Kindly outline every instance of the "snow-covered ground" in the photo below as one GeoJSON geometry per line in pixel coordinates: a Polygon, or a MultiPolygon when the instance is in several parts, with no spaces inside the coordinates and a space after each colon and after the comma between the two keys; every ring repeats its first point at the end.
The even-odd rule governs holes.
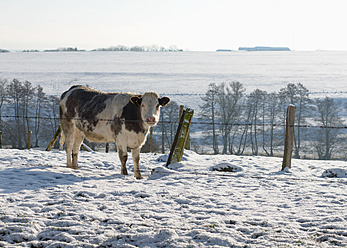
{"type": "Polygon", "coordinates": [[[281,172],[281,158],[221,155],[198,155],[190,151],[186,152],[182,162],[165,167],[165,156],[153,154],[141,154],[141,169],[144,176],[142,180],[134,180],[131,156],[129,158],[129,176],[120,175],[120,164],[117,153],[81,152],[79,170],[75,171],[65,168],[65,153],[61,151],[48,152],[37,150],[0,150],[0,247],[347,247],[347,162],[333,161],[293,160],[291,169],[281,172]],[[229,171],[220,172],[213,170],[222,168],[229,171]]]}

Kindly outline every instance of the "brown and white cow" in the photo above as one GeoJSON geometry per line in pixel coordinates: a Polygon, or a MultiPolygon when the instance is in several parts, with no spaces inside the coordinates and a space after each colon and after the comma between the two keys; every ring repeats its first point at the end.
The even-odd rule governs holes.
{"type": "Polygon", "coordinates": [[[67,167],[75,169],[78,169],[78,156],[80,148],[84,138],[92,142],[105,143],[110,143],[115,142],[117,147],[118,153],[121,163],[121,172],[124,176],[128,174],[126,166],[127,156],[127,148],[131,149],[134,166],[134,175],[137,179],[141,179],[141,173],[139,167],[139,158],[140,149],[145,142],[150,127],[156,125],[159,119],[160,111],[160,107],[168,104],[170,100],[168,97],[159,98],[157,93],[153,92],[147,92],[141,95],[130,93],[107,93],[94,90],[84,86],[77,85],[72,87],[62,94],[60,102],[60,120],[64,136],[67,156],[67,167]]]}

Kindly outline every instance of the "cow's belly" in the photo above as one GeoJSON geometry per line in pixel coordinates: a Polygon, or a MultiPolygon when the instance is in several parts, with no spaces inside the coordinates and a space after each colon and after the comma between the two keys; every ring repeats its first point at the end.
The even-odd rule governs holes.
{"type": "Polygon", "coordinates": [[[145,143],[146,139],[147,133],[136,133],[132,131],[123,130],[119,135],[118,134],[117,140],[121,142],[123,146],[126,145],[126,147],[132,149],[136,149],[140,147],[145,143]],[[125,143],[127,144],[124,144],[125,143]]]}
{"type": "Polygon", "coordinates": [[[115,142],[114,134],[111,130],[109,126],[110,125],[103,125],[101,126],[97,125],[93,131],[86,130],[84,129],[79,131],[82,131],[86,139],[91,142],[102,143],[110,143],[115,142]]]}
{"type": "Polygon", "coordinates": [[[86,139],[91,142],[100,143],[111,143],[115,142],[115,139],[113,137],[102,135],[95,133],[86,133],[85,136],[86,139]]]}

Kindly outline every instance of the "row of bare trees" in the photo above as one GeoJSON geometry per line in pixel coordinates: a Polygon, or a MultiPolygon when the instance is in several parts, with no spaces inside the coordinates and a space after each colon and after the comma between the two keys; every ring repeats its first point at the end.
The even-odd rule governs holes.
{"type": "MultiPolygon", "coordinates": [[[[3,134],[3,145],[13,148],[24,148],[28,147],[28,133],[32,131],[31,147],[47,146],[58,127],[59,123],[58,115],[59,107],[59,97],[55,96],[48,96],[40,85],[35,87],[28,81],[22,82],[16,79],[9,81],[5,79],[0,79],[0,130],[3,134]]],[[[152,151],[160,151],[163,153],[169,149],[173,141],[176,132],[179,115],[179,107],[177,103],[173,101],[167,107],[163,108],[159,125],[155,129],[153,145],[152,151]]],[[[96,144],[87,142],[91,147],[95,148],[96,144]]]]}
{"type": "MultiPolygon", "coordinates": [[[[290,84],[276,92],[269,93],[259,89],[247,94],[244,86],[240,82],[219,83],[211,83],[206,93],[202,98],[203,103],[200,110],[199,119],[195,118],[192,124],[192,148],[199,152],[207,152],[211,149],[214,154],[246,154],[258,155],[263,154],[271,156],[283,151],[284,126],[286,109],[290,103],[296,106],[294,146],[294,157],[317,157],[321,159],[331,159],[338,151],[340,156],[346,156],[347,136],[346,129],[338,128],[344,125],[341,114],[343,106],[336,100],[328,97],[321,99],[311,99],[309,90],[300,83],[290,84]]],[[[29,81],[22,82],[16,79],[9,81],[5,79],[0,79],[0,130],[3,134],[3,145],[15,148],[24,148],[28,146],[28,132],[32,131],[31,147],[47,146],[59,124],[58,113],[60,99],[56,96],[48,96],[41,86],[34,87],[29,81]]],[[[152,151],[164,153],[169,150],[176,132],[179,115],[179,105],[173,101],[162,110],[159,124],[154,128],[153,137],[152,151]]]]}
{"type": "Polygon", "coordinates": [[[59,124],[59,120],[57,119],[59,106],[59,98],[55,96],[47,96],[40,85],[35,87],[28,81],[22,82],[16,79],[9,81],[5,79],[0,79],[0,130],[3,134],[3,144],[16,148],[23,148],[28,146],[28,134],[30,130],[33,134],[32,145],[36,147],[40,146],[40,142],[51,139],[59,124]]]}
{"type": "MultiPolygon", "coordinates": [[[[344,126],[341,114],[342,106],[338,101],[328,97],[321,99],[311,99],[309,90],[301,83],[294,84],[290,83],[278,92],[268,92],[258,89],[246,95],[246,90],[240,82],[219,83],[211,83],[206,93],[202,99],[201,114],[203,120],[211,120],[204,128],[205,143],[211,144],[213,154],[243,154],[247,151],[253,155],[265,154],[273,157],[276,150],[281,151],[283,147],[283,139],[285,115],[287,106],[292,103],[296,108],[294,146],[294,158],[300,158],[304,154],[316,154],[319,159],[332,159],[335,152],[346,150],[347,143],[345,142],[346,130],[339,127],[344,126]]],[[[344,156],[347,154],[339,154],[344,156]]]]}

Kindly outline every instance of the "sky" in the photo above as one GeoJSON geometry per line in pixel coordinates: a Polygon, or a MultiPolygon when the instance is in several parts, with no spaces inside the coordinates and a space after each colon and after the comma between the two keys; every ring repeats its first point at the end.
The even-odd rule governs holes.
{"type": "Polygon", "coordinates": [[[149,46],[154,44],[166,47],[174,45],[181,49],[193,51],[213,51],[217,49],[237,49],[241,46],[286,46],[294,50],[347,50],[347,35],[346,31],[347,17],[345,10],[347,5],[346,0],[168,0],[15,0],[0,0],[0,49],[14,50],[19,49],[52,49],[62,47],[76,47],[87,50],[118,45],[132,46],[139,45],[149,46]]]}

